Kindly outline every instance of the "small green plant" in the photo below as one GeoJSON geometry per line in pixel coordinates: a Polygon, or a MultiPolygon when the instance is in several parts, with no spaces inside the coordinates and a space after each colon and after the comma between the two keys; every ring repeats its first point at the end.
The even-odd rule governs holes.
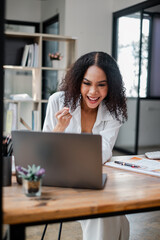
{"type": "Polygon", "coordinates": [[[37,166],[37,168],[34,163],[32,166],[28,165],[28,169],[24,168],[25,167],[17,166],[16,169],[17,173],[18,171],[19,177],[20,177],[29,181],[37,181],[41,179],[45,174],[45,169],[40,167],[41,166],[37,166]]]}
{"type": "Polygon", "coordinates": [[[47,92],[50,96],[51,95],[56,92],[57,92],[58,88],[58,82],[54,85],[56,86],[51,87],[47,86],[46,89],[46,94],[47,92]]]}
{"type": "Polygon", "coordinates": [[[57,87],[56,87],[53,89],[52,89],[48,87],[46,88],[48,93],[50,94],[48,95],[51,95],[56,92],[57,92],[57,87]]]}

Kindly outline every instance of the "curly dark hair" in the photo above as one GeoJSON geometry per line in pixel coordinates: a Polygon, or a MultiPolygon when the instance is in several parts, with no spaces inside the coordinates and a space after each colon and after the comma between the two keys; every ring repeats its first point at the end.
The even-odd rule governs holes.
{"type": "Polygon", "coordinates": [[[103,100],[106,106],[109,111],[118,121],[123,122],[127,119],[127,110],[125,92],[121,75],[117,64],[115,60],[108,54],[104,52],[90,52],[80,57],[71,67],[66,74],[66,75],[61,84],[60,89],[65,92],[64,105],[70,107],[74,111],[81,97],[81,93],[80,91],[83,78],[88,68],[93,65],[97,66],[102,69],[105,73],[107,78],[108,88],[108,92],[107,96],[103,100]]]}

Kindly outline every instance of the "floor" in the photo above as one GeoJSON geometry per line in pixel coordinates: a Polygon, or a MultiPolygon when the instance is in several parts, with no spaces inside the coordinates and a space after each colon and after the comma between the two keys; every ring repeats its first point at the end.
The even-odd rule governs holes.
{"type": "MultiPolygon", "coordinates": [[[[160,211],[155,212],[141,213],[137,214],[127,215],[127,217],[130,223],[130,236],[129,240],[160,240],[160,211]]],[[[63,223],[62,233],[61,238],[61,240],[82,240],[82,233],[80,225],[78,222],[71,222],[69,223],[63,223]]],[[[28,227],[27,230],[27,240],[40,240],[43,232],[44,226],[39,226],[37,227],[28,227]]],[[[58,239],[59,224],[52,224],[48,226],[44,239],[45,240],[54,240],[58,239]]]]}

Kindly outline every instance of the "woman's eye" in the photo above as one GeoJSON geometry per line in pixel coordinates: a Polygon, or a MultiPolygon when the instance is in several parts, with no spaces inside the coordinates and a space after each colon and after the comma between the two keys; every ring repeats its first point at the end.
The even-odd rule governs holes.
{"type": "Polygon", "coordinates": [[[88,85],[89,85],[91,84],[87,82],[83,82],[83,84],[88,85]]]}
{"type": "Polygon", "coordinates": [[[99,84],[98,86],[102,87],[106,86],[106,84],[99,84]]]}

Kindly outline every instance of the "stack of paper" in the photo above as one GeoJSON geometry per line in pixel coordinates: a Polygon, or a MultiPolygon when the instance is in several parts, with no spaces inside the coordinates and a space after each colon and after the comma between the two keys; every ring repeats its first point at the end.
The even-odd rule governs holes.
{"type": "Polygon", "coordinates": [[[17,101],[29,101],[33,100],[28,94],[24,93],[22,94],[14,94],[10,95],[10,99],[17,101]]]}

